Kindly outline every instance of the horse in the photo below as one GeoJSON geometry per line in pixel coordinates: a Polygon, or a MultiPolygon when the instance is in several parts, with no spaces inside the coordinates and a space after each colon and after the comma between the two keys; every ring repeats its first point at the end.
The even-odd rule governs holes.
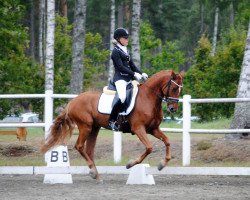
{"type": "MultiPolygon", "coordinates": [[[[131,113],[127,117],[130,128],[131,134],[136,135],[145,147],[145,151],[137,158],[128,162],[126,168],[128,169],[142,162],[152,151],[153,147],[147,135],[150,134],[162,141],[165,145],[165,158],[161,160],[157,170],[162,170],[171,159],[170,143],[168,138],[159,128],[163,118],[162,100],[166,102],[168,111],[173,113],[177,111],[178,107],[178,99],[181,93],[184,71],[177,74],[172,70],[165,70],[157,73],[152,76],[143,83],[139,85],[138,95],[135,102],[135,106],[131,113]]],[[[92,178],[100,182],[100,176],[98,173],[94,160],[94,151],[99,130],[103,127],[108,129],[109,115],[98,112],[97,107],[101,92],[95,91],[89,91],[82,93],[69,102],[62,113],[58,115],[51,126],[49,135],[42,145],[41,150],[44,153],[53,147],[60,144],[64,144],[66,138],[70,138],[75,127],[76,124],[79,130],[79,135],[75,145],[75,148],[85,160],[90,169],[89,173],[92,178]]]]}

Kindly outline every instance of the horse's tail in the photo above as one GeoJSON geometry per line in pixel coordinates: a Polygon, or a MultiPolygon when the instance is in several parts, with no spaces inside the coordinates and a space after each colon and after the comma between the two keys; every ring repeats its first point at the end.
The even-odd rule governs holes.
{"type": "Polygon", "coordinates": [[[50,149],[56,145],[63,144],[64,144],[66,138],[70,138],[72,136],[73,130],[75,126],[73,122],[68,115],[65,111],[62,113],[56,118],[51,127],[50,133],[48,137],[47,137],[42,145],[41,150],[41,152],[45,153],[46,152],[50,149]]]}

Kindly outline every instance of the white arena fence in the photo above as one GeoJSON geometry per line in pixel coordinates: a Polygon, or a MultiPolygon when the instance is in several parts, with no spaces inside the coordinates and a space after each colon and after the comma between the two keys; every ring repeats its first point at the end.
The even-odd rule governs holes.
{"type": "MultiPolygon", "coordinates": [[[[250,176],[250,167],[165,167],[160,171],[155,167],[146,167],[145,173],[149,175],[207,175],[233,175],[250,176]]],[[[86,166],[79,166],[59,167],[55,167],[33,166],[24,166],[20,167],[14,166],[0,167],[0,174],[23,174],[27,175],[52,174],[89,174],[90,169],[86,166]]],[[[100,174],[122,174],[126,175],[130,174],[132,168],[127,170],[125,166],[97,166],[97,169],[100,174]]],[[[139,164],[142,165],[144,164],[139,164]]]]}
{"type": "MultiPolygon", "coordinates": [[[[200,99],[191,99],[191,95],[185,95],[180,100],[183,104],[183,125],[182,129],[170,128],[161,128],[162,131],[171,132],[182,132],[183,137],[182,158],[182,163],[184,167],[176,169],[182,169],[182,172],[176,172],[173,174],[181,174],[189,169],[195,173],[195,171],[201,171],[197,168],[189,167],[185,167],[190,165],[191,153],[191,144],[190,133],[198,133],[221,134],[250,133],[250,129],[191,129],[191,105],[194,103],[214,103],[245,102],[249,102],[250,98],[222,98],[200,99]]],[[[78,95],[66,94],[53,94],[53,90],[48,90],[43,94],[12,94],[0,95],[0,99],[7,99],[28,98],[33,99],[38,98],[42,98],[45,100],[44,111],[44,123],[0,123],[0,127],[45,127],[45,137],[47,137],[51,125],[53,121],[53,99],[58,98],[65,98],[72,99],[78,95]]],[[[121,132],[114,132],[114,162],[118,164],[121,160],[121,151],[122,147],[121,144],[122,136],[121,132]]],[[[240,175],[250,175],[250,168],[229,168],[233,174],[237,175],[238,173],[233,173],[236,169],[240,170],[240,175]]],[[[207,174],[217,174],[219,173],[222,175],[226,173],[220,173],[225,168],[218,168],[218,172],[215,167],[214,169],[208,168],[211,173],[207,174]]],[[[24,169],[30,169],[34,175],[36,170],[41,168],[28,167],[24,169]]],[[[4,172],[5,168],[1,168],[0,173],[4,172]]],[[[153,170],[155,173],[157,171],[153,170]]],[[[170,171],[174,169],[170,169],[170,171]]]]}

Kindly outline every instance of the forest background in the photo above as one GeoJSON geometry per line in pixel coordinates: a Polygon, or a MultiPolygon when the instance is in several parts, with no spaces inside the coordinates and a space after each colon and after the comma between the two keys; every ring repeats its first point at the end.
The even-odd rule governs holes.
{"type": "MultiPolygon", "coordinates": [[[[187,73],[185,78],[183,94],[190,94],[194,98],[219,98],[236,97],[245,47],[250,14],[250,2],[246,0],[143,0],[141,3],[140,44],[141,70],[151,75],[161,70],[172,69],[178,71],[184,69],[187,73]],[[215,23],[216,14],[218,14],[218,23],[215,23]]],[[[1,0],[0,5],[0,94],[36,94],[44,93],[45,71],[44,61],[40,59],[38,51],[39,23],[39,1],[25,0],[1,0]]],[[[83,91],[92,90],[101,90],[108,80],[109,58],[111,0],[87,0],[86,13],[86,22],[84,54],[83,91]]],[[[74,14],[75,0],[62,1],[67,3],[67,10],[61,6],[62,0],[57,0],[56,6],[55,54],[54,63],[54,93],[69,93],[70,80],[72,61],[72,50],[74,14]]],[[[0,118],[7,115],[31,110],[43,115],[43,100],[31,100],[24,99],[12,101],[0,100],[0,118]]],[[[201,120],[209,120],[221,117],[232,117],[235,104],[219,105],[212,104],[208,105],[203,104],[195,106],[192,114],[199,116],[201,120]]],[[[116,0],[115,5],[116,27],[126,27],[131,33],[132,7],[133,0],[116,0]]],[[[65,101],[59,100],[55,102],[56,107],[63,105],[65,101]]]]}

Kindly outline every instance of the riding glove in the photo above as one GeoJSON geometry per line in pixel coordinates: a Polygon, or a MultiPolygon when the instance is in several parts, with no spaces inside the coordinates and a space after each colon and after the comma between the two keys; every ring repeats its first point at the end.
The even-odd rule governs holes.
{"type": "Polygon", "coordinates": [[[142,78],[142,75],[136,72],[135,71],[134,76],[139,82],[142,78]]]}
{"type": "Polygon", "coordinates": [[[148,79],[148,75],[146,73],[142,73],[142,76],[144,80],[147,80],[148,79]]]}

